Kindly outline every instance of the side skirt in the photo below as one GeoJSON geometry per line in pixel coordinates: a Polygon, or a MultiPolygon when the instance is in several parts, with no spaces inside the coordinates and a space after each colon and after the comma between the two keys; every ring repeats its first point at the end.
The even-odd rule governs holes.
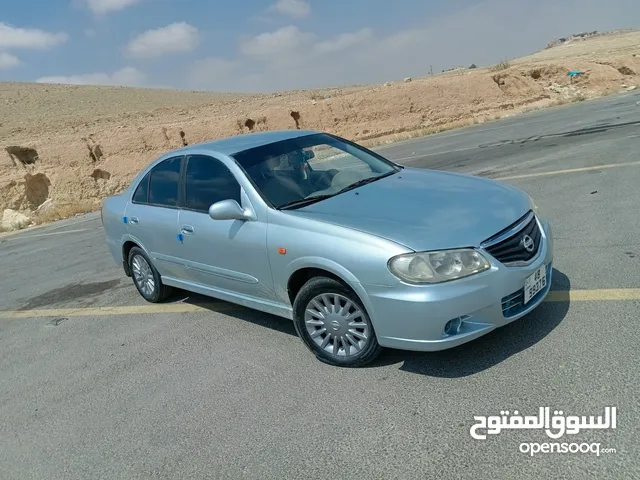
{"type": "Polygon", "coordinates": [[[291,306],[266,300],[239,294],[221,289],[216,289],[196,283],[177,279],[172,277],[162,277],[162,282],[166,285],[218,299],[249,308],[292,320],[293,318],[293,310],[291,306]]]}

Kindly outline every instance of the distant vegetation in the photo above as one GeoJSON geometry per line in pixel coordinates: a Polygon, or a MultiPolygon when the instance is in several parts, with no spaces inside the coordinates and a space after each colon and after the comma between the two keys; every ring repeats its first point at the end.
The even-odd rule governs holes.
{"type": "Polygon", "coordinates": [[[494,72],[500,71],[508,69],[511,65],[509,61],[508,60],[504,60],[499,63],[493,66],[490,70],[494,72]]]}

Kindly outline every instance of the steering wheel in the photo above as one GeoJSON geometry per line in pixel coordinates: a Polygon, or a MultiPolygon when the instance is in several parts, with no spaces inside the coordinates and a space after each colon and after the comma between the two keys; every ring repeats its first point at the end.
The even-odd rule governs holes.
{"type": "Polygon", "coordinates": [[[350,170],[343,170],[335,174],[331,182],[331,188],[338,190],[343,188],[365,177],[360,173],[356,171],[350,170]]]}

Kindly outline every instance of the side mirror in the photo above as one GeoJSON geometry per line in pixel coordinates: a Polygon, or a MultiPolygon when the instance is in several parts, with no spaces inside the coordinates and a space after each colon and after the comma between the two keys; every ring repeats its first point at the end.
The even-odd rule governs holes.
{"type": "Polygon", "coordinates": [[[315,153],[311,150],[307,150],[303,151],[304,160],[308,161],[314,158],[315,158],[315,153]]]}
{"type": "Polygon", "coordinates": [[[230,199],[226,200],[220,201],[210,206],[209,211],[209,216],[214,220],[249,220],[253,217],[247,212],[234,200],[230,199]]]}

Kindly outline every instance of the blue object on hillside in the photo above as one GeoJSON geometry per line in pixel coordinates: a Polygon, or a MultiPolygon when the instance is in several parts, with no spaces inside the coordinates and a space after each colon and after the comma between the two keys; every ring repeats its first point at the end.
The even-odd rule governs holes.
{"type": "Polygon", "coordinates": [[[568,74],[568,76],[572,77],[576,75],[584,74],[584,72],[573,70],[575,71],[570,71],[568,74]]]}

